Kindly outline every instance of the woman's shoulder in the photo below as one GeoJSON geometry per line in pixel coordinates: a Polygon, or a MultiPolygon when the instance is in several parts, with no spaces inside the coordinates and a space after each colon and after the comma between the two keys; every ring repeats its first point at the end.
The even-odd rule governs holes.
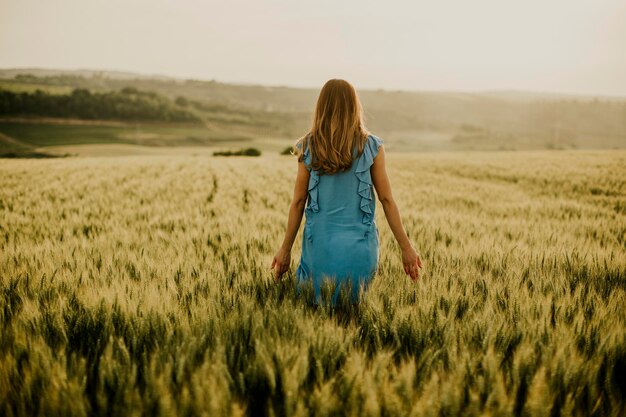
{"type": "Polygon", "coordinates": [[[378,136],[371,133],[368,133],[364,148],[364,151],[370,154],[370,157],[375,157],[379,151],[380,146],[385,142],[378,136]]]}
{"type": "Polygon", "coordinates": [[[294,145],[294,152],[298,157],[298,161],[303,162],[309,171],[312,161],[312,157],[310,147],[310,135],[307,134],[296,141],[294,145]]]}
{"type": "Polygon", "coordinates": [[[370,167],[372,166],[376,157],[379,152],[380,148],[383,143],[383,140],[374,134],[368,133],[365,144],[364,143],[363,151],[359,157],[357,162],[355,171],[358,177],[360,172],[363,175],[368,176],[370,167]]]}
{"type": "Polygon", "coordinates": [[[310,133],[300,138],[299,138],[294,145],[295,150],[298,152],[310,152],[310,147],[311,137],[310,133]]]}
{"type": "Polygon", "coordinates": [[[367,144],[376,148],[377,150],[384,142],[385,141],[378,136],[371,133],[368,133],[367,140],[367,144]]]}

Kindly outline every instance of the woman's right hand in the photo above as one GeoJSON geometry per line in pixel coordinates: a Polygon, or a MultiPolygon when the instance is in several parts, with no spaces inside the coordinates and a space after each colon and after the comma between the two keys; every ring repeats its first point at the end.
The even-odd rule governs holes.
{"type": "Polygon", "coordinates": [[[281,247],[278,251],[274,257],[272,261],[271,268],[274,272],[275,279],[277,280],[289,269],[291,261],[291,256],[289,251],[281,247]]]}
{"type": "Polygon", "coordinates": [[[409,275],[414,282],[419,278],[419,271],[422,267],[422,262],[414,248],[411,245],[407,248],[402,249],[402,257],[403,265],[405,273],[409,275]]]}

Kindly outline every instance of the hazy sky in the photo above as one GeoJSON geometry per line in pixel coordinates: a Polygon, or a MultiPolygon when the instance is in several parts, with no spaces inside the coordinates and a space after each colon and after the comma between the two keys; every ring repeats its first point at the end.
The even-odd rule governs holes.
{"type": "Polygon", "coordinates": [[[345,78],[359,88],[430,90],[472,90],[504,89],[626,95],[626,0],[433,0],[429,1],[355,0],[225,0],[221,1],[179,0],[0,0],[0,68],[19,67],[43,67],[67,69],[106,69],[243,83],[319,87],[329,78],[345,78]]]}

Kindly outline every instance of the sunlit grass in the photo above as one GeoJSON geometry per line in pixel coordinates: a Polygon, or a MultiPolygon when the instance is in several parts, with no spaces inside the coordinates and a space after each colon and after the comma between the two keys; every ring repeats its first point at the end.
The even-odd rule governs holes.
{"type": "Polygon", "coordinates": [[[234,142],[238,143],[252,141],[251,137],[222,131],[211,130],[207,128],[181,125],[177,126],[160,125],[155,123],[121,123],[117,126],[106,125],[106,121],[101,125],[84,125],[67,123],[63,124],[31,123],[19,123],[7,121],[0,121],[0,133],[6,135],[29,145],[42,147],[55,146],[94,144],[132,144],[148,146],[222,146],[234,142]]]}
{"type": "MultiPolygon", "coordinates": [[[[232,158],[190,157],[139,157],[0,162],[0,414],[5,415],[467,415],[620,415],[626,411],[626,152],[539,152],[412,155],[389,155],[387,165],[406,228],[426,264],[422,279],[415,285],[403,273],[398,250],[379,206],[377,216],[381,245],[379,272],[357,312],[347,305],[335,312],[297,297],[292,273],[276,284],[269,273],[270,258],[282,240],[296,167],[291,157],[232,158]]],[[[293,250],[294,268],[300,251],[299,238],[293,250]]]]}

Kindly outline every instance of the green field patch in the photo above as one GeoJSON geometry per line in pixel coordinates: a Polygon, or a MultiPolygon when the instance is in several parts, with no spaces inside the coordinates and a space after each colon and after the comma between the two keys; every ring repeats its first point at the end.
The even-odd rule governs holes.
{"type": "Polygon", "coordinates": [[[189,127],[171,127],[155,125],[139,126],[141,125],[115,126],[87,125],[71,125],[32,123],[0,122],[0,133],[15,139],[27,145],[34,146],[56,146],[86,144],[133,144],[147,146],[210,146],[217,143],[252,141],[250,137],[226,132],[212,131],[205,128],[189,127]]]}
{"type": "Polygon", "coordinates": [[[122,127],[100,126],[57,125],[41,124],[7,123],[0,123],[0,132],[28,144],[36,146],[47,146],[100,143],[136,143],[128,139],[124,139],[120,137],[131,129],[122,127]]]}
{"type": "Polygon", "coordinates": [[[2,89],[16,93],[33,93],[37,90],[45,91],[45,93],[58,95],[71,93],[74,87],[62,85],[51,85],[32,83],[18,82],[11,80],[0,80],[0,90],[2,89]]]}

